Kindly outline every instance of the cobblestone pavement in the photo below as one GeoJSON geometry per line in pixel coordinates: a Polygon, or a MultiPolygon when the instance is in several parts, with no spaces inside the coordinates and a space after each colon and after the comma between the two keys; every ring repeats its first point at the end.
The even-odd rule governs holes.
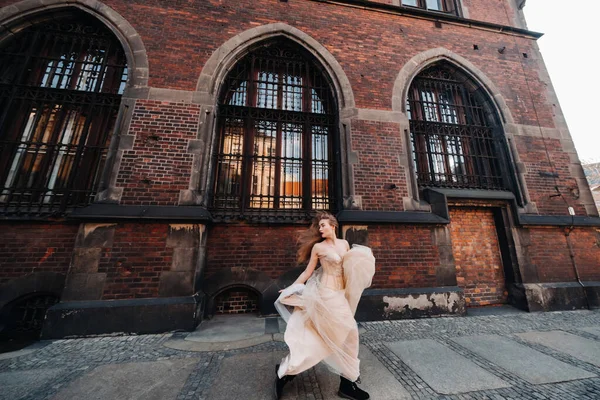
{"type": "MultiPolygon", "coordinates": [[[[517,313],[513,314],[362,323],[361,344],[376,357],[375,375],[363,376],[363,386],[371,376],[391,375],[405,390],[383,395],[379,389],[370,390],[373,399],[413,398],[420,399],[600,399],[600,348],[600,310],[545,313],[517,313]],[[475,370],[502,383],[499,388],[470,391],[468,381],[465,389],[453,389],[448,374],[455,374],[459,380],[462,366],[441,357],[425,360],[430,356],[413,359],[396,349],[418,350],[427,353],[427,344],[430,340],[475,370]],[[511,354],[486,355],[469,344],[483,340],[503,343],[511,348],[523,349],[545,361],[535,367],[511,368],[501,361],[511,354]],[[564,378],[552,378],[550,383],[531,383],[558,374],[565,370],[564,378]],[[451,385],[444,393],[439,392],[440,382],[451,385]],[[552,370],[553,362],[561,368],[552,370]]],[[[271,341],[247,348],[223,351],[183,351],[164,346],[170,342],[185,339],[187,333],[171,333],[162,335],[117,336],[38,342],[36,351],[16,357],[0,360],[0,399],[5,400],[81,398],[86,399],[137,399],[168,398],[180,400],[195,399],[270,399],[275,361],[288,350],[283,342],[271,341]],[[166,388],[159,397],[155,393],[164,384],[166,388]],[[122,384],[121,390],[110,388],[122,384]]],[[[320,370],[315,368],[302,374],[288,389],[287,399],[322,399],[337,398],[334,392],[325,392],[320,370]]],[[[515,363],[533,360],[520,360],[517,352],[515,363]]]]}

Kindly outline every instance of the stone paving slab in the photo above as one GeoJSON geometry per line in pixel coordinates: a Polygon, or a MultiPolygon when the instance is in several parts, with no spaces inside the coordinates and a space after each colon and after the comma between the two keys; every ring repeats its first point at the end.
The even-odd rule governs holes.
{"type": "Polygon", "coordinates": [[[456,394],[474,391],[495,389],[509,387],[509,384],[481,368],[471,361],[434,340],[427,339],[385,343],[387,347],[393,352],[430,386],[435,391],[442,394],[456,394]]]}
{"type": "Polygon", "coordinates": [[[25,371],[21,371],[0,373],[0,400],[19,400],[50,384],[58,376],[63,373],[63,369],[41,369],[25,371]]]}
{"type": "MultiPolygon", "coordinates": [[[[275,377],[275,367],[287,353],[284,352],[273,352],[269,353],[254,353],[237,355],[223,359],[217,375],[214,381],[219,384],[213,385],[206,399],[215,400],[252,399],[273,399],[273,384],[275,377]]],[[[297,393],[296,380],[287,385],[284,399],[291,399],[296,398],[297,393]]]]}
{"type": "Polygon", "coordinates": [[[589,333],[590,333],[600,338],[600,327],[585,327],[583,328],[578,329],[580,330],[589,333]]]}
{"type": "Polygon", "coordinates": [[[530,332],[518,334],[518,336],[527,341],[539,344],[567,354],[580,360],[594,365],[600,367],[600,346],[595,341],[562,331],[550,331],[548,332],[530,332]]]}
{"type": "Polygon", "coordinates": [[[96,400],[116,399],[137,400],[167,400],[176,399],[187,378],[198,362],[197,359],[188,358],[179,360],[165,360],[161,361],[103,365],[96,368],[73,382],[54,396],[52,400],[71,400],[75,399],[96,400]]]}
{"type": "Polygon", "coordinates": [[[596,375],[575,367],[507,338],[496,335],[482,335],[478,336],[469,336],[452,339],[453,341],[488,360],[509,372],[533,384],[542,384],[560,382],[595,377],[596,375]]]}
{"type": "MultiPolygon", "coordinates": [[[[394,377],[377,358],[363,345],[361,345],[359,355],[360,360],[361,382],[358,386],[368,392],[372,399],[399,400],[412,398],[408,392],[394,377]]],[[[340,382],[340,377],[329,370],[325,365],[321,363],[315,367],[320,389],[324,399],[329,400],[339,399],[337,394],[340,382]]]]}
{"type": "MultiPolygon", "coordinates": [[[[599,349],[600,337],[585,329],[600,327],[600,310],[581,310],[549,313],[524,313],[508,315],[490,315],[461,318],[444,318],[360,323],[364,329],[360,340],[379,361],[374,374],[378,377],[390,373],[415,400],[477,400],[481,399],[556,400],[600,400],[600,377],[544,384],[532,384],[453,341],[452,338],[467,336],[496,335],[538,351],[560,361],[600,376],[600,368],[567,354],[541,344],[529,342],[515,335],[530,332],[564,331],[588,340],[585,344],[586,351],[599,349]],[[434,388],[386,346],[387,343],[429,339],[449,349],[511,385],[503,388],[448,395],[436,393],[434,388]]],[[[272,340],[248,347],[200,352],[173,348],[170,343],[205,344],[185,340],[187,333],[170,333],[157,335],[113,336],[60,340],[43,343],[37,351],[0,360],[0,400],[50,400],[58,393],[64,394],[72,385],[99,368],[116,368],[113,386],[141,386],[130,373],[127,379],[119,380],[117,376],[125,365],[155,365],[166,360],[177,362],[188,359],[196,360],[187,378],[188,369],[183,368],[185,383],[180,388],[176,400],[213,400],[217,394],[221,399],[244,400],[270,400],[274,376],[274,366],[286,352],[286,344],[272,340]],[[247,382],[257,382],[253,393],[241,389],[237,394],[227,386],[244,384],[242,378],[247,382]],[[268,359],[263,367],[257,369],[262,358],[268,359]],[[49,380],[45,379],[52,370],[57,374],[49,380]],[[231,371],[228,376],[223,373],[228,367],[231,371]],[[240,363],[242,355],[249,361],[240,363]]],[[[328,390],[321,374],[316,373],[320,367],[307,370],[287,386],[284,399],[323,400],[327,396],[334,396],[338,381],[336,376],[332,376],[332,390],[328,390]]],[[[454,362],[438,351],[433,351],[434,361],[424,357],[415,362],[423,362],[441,377],[446,370],[434,371],[439,367],[460,369],[463,364],[454,362]]],[[[360,352],[363,363],[363,386],[372,392],[372,400],[386,400],[387,394],[379,396],[381,387],[370,388],[372,378],[368,377],[369,354],[360,352]]],[[[102,400],[127,400],[106,389],[102,400]]],[[[82,384],[80,392],[72,395],[72,400],[89,399],[82,384]]],[[[90,392],[96,391],[93,379],[88,379],[90,392]]],[[[146,368],[145,376],[150,376],[155,372],[146,368]]],[[[272,338],[281,337],[281,333],[271,333],[272,338]]],[[[470,377],[466,381],[475,381],[478,376],[470,377]]],[[[171,393],[177,393],[175,386],[171,393]]]]}
{"type": "Polygon", "coordinates": [[[222,315],[216,316],[210,320],[203,321],[198,328],[187,336],[185,340],[191,341],[217,343],[239,341],[259,337],[265,335],[265,319],[257,317],[253,315],[245,315],[222,315]]]}

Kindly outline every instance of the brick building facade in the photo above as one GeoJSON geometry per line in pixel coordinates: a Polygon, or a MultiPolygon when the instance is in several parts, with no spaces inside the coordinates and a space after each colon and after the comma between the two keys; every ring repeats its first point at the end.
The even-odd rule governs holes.
{"type": "Polygon", "coordinates": [[[341,235],[353,243],[368,243],[377,259],[377,272],[356,313],[359,320],[464,314],[466,307],[509,303],[534,312],[600,306],[600,219],[538,47],[539,34],[528,30],[523,17],[524,0],[262,0],[130,1],[100,0],[0,0],[0,312],[5,332],[38,327],[44,312],[43,337],[55,337],[112,332],[149,332],[194,328],[202,317],[219,312],[255,311],[268,316],[279,289],[291,283],[303,268],[295,263],[295,239],[317,208],[337,213],[341,235]]]}

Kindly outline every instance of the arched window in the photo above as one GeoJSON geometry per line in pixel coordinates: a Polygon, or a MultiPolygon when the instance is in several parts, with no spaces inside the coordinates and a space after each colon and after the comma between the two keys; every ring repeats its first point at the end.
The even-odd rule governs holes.
{"type": "Polygon", "coordinates": [[[0,52],[0,208],[6,213],[39,214],[61,214],[74,207],[86,205],[93,200],[127,79],[127,66],[124,51],[115,36],[99,22],[83,14],[76,13],[68,17],[48,18],[20,31],[14,36],[1,43],[0,52]]]}
{"type": "Polygon", "coordinates": [[[236,64],[225,80],[219,101],[218,114],[218,138],[215,161],[216,169],[212,207],[214,215],[233,213],[237,215],[283,215],[305,217],[308,212],[321,209],[330,210],[334,208],[334,149],[337,115],[337,110],[328,79],[313,57],[294,44],[287,41],[278,41],[268,43],[252,51],[236,64]]]}
{"type": "Polygon", "coordinates": [[[442,62],[426,68],[413,81],[408,94],[407,111],[410,122],[410,129],[414,152],[414,164],[416,169],[418,185],[422,187],[438,187],[501,190],[510,189],[506,163],[506,149],[495,114],[486,94],[470,78],[448,63],[442,62]]]}

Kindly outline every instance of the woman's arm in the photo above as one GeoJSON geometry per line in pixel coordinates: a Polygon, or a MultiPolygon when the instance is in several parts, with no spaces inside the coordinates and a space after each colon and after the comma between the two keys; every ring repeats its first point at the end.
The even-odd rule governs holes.
{"type": "Polygon", "coordinates": [[[311,256],[308,264],[306,268],[299,276],[293,284],[302,284],[306,282],[310,277],[314,271],[318,262],[318,256],[316,248],[316,244],[311,251],[311,256]]]}

